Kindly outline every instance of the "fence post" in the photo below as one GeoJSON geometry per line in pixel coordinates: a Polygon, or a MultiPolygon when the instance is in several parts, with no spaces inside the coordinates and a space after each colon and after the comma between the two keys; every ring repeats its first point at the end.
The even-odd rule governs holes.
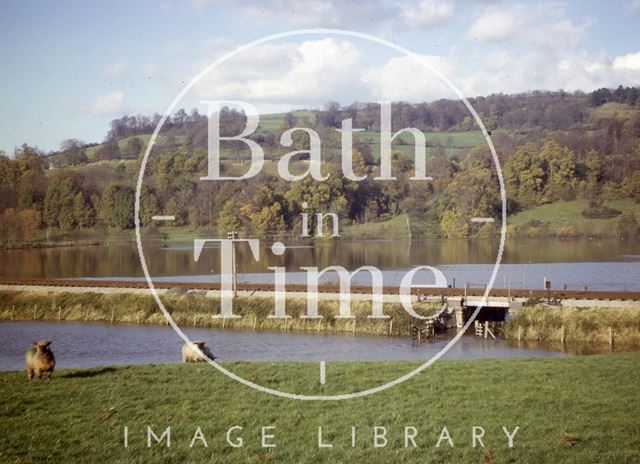
{"type": "Polygon", "coordinates": [[[352,332],[354,336],[356,332],[356,319],[354,316],[353,323],[353,328],[352,332]]]}
{"type": "Polygon", "coordinates": [[[522,337],[522,328],[519,324],[518,328],[518,332],[517,337],[518,342],[520,342],[522,337]]]}
{"type": "Polygon", "coordinates": [[[390,320],[389,329],[389,335],[391,335],[393,330],[393,319],[390,320]]]}
{"type": "Polygon", "coordinates": [[[58,308],[58,320],[60,323],[61,319],[61,305],[59,305],[58,308]]]}
{"type": "Polygon", "coordinates": [[[561,329],[560,340],[563,345],[565,342],[565,326],[563,325],[562,324],[561,329]]]}
{"type": "Polygon", "coordinates": [[[197,326],[196,325],[197,320],[197,316],[198,315],[194,314],[193,323],[193,327],[197,326]]]}
{"type": "Polygon", "coordinates": [[[111,325],[113,325],[114,319],[114,315],[115,309],[112,305],[111,318],[111,325]]]}
{"type": "Polygon", "coordinates": [[[33,319],[36,320],[37,316],[37,309],[38,305],[36,305],[38,304],[34,305],[34,310],[33,319]]]}
{"type": "Polygon", "coordinates": [[[256,331],[257,319],[257,314],[254,314],[253,329],[253,331],[256,331]]]}
{"type": "Polygon", "coordinates": [[[484,328],[484,338],[487,339],[488,337],[488,321],[485,321],[484,328]]]}
{"type": "Polygon", "coordinates": [[[320,333],[321,327],[321,319],[318,319],[317,332],[320,333]]]}
{"type": "Polygon", "coordinates": [[[12,305],[11,316],[11,320],[15,319],[14,318],[14,315],[15,305],[12,305]]]}
{"type": "Polygon", "coordinates": [[[140,318],[139,311],[136,311],[136,319],[138,326],[140,323],[140,318]]]}
{"type": "Polygon", "coordinates": [[[609,343],[610,347],[613,347],[614,343],[614,335],[613,328],[611,327],[609,327],[609,343]]]}

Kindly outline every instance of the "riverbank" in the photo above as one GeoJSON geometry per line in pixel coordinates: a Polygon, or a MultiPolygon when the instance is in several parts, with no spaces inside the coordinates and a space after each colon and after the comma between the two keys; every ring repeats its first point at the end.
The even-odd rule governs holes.
{"type": "MultiPolygon", "coordinates": [[[[202,293],[173,294],[169,291],[163,293],[162,300],[177,326],[190,327],[278,331],[349,333],[372,335],[409,335],[411,325],[414,321],[398,303],[384,303],[384,314],[391,316],[387,319],[371,319],[371,303],[367,301],[352,301],[351,309],[354,319],[342,319],[337,317],[339,313],[339,301],[323,300],[318,301],[318,310],[323,319],[314,320],[301,318],[306,312],[307,302],[305,298],[288,298],[286,304],[286,313],[292,317],[285,319],[276,319],[267,317],[274,313],[274,299],[262,297],[239,297],[234,300],[234,314],[242,316],[236,320],[211,317],[220,313],[220,299],[206,296],[202,293]]],[[[134,324],[167,324],[166,319],[159,309],[153,297],[146,290],[108,293],[81,292],[60,292],[0,291],[0,320],[88,321],[134,324]]],[[[418,314],[429,315],[434,313],[441,307],[440,303],[418,302],[413,305],[418,314]]]]}
{"type": "Polygon", "coordinates": [[[640,303],[634,307],[616,308],[591,308],[549,307],[540,304],[532,306],[525,306],[520,314],[511,317],[505,326],[505,337],[512,339],[528,340],[532,341],[589,344],[616,344],[630,348],[640,348],[640,303]]]}
{"type": "MultiPolygon", "coordinates": [[[[498,463],[502,462],[629,463],[640,460],[640,407],[636,399],[640,375],[640,354],[615,354],[609,355],[554,359],[448,361],[434,364],[428,371],[392,389],[368,397],[337,402],[298,402],[272,397],[238,384],[206,365],[161,365],[107,367],[85,370],[56,371],[53,381],[27,384],[24,372],[0,373],[3,396],[0,418],[5,433],[0,434],[0,457],[3,462],[313,462],[410,462],[498,463]],[[155,444],[147,448],[147,425],[159,436],[171,426],[171,447],[155,444]],[[388,440],[386,447],[373,447],[374,426],[385,427],[388,440]],[[261,427],[276,427],[269,430],[276,448],[261,448],[261,427]],[[484,428],[483,446],[472,447],[471,436],[473,426],[484,428]],[[243,428],[231,430],[231,439],[244,438],[243,447],[235,448],[226,443],[226,432],[235,425],[243,428]],[[415,449],[411,440],[405,448],[405,427],[416,428],[415,449]],[[511,449],[502,427],[511,431],[519,427],[511,449]],[[435,447],[445,425],[455,447],[445,440],[435,447]],[[318,448],[318,426],[323,428],[323,443],[333,444],[333,448],[318,448]],[[198,426],[208,444],[207,449],[199,439],[189,446],[198,426]],[[351,428],[356,427],[356,447],[351,447],[351,428]],[[123,445],[124,427],[128,427],[128,447],[123,445]]],[[[310,394],[332,394],[361,389],[396,378],[416,366],[412,363],[335,363],[327,366],[327,383],[319,385],[317,363],[235,363],[224,365],[236,373],[273,388],[310,394]]]]}

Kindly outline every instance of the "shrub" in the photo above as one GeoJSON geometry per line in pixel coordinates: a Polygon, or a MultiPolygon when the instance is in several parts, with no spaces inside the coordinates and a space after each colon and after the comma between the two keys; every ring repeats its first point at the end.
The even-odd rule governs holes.
{"type": "Polygon", "coordinates": [[[575,239],[579,237],[579,234],[574,226],[568,224],[559,229],[557,233],[557,237],[561,239],[575,239]]]}

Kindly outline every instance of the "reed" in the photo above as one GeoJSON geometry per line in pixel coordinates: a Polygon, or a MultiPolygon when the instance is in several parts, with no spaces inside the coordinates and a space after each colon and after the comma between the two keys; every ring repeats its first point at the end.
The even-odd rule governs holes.
{"type": "MultiPolygon", "coordinates": [[[[306,312],[306,300],[301,298],[291,298],[286,301],[286,312],[292,317],[288,320],[268,318],[274,311],[274,302],[272,298],[258,297],[237,297],[234,302],[234,313],[243,317],[236,319],[223,319],[214,316],[220,313],[220,299],[196,293],[183,294],[166,294],[161,296],[166,308],[177,325],[183,327],[197,327],[209,327],[246,330],[314,332],[329,333],[353,333],[353,319],[341,319],[336,317],[339,313],[339,301],[320,300],[318,313],[324,317],[320,321],[301,318],[306,312]]],[[[142,324],[166,324],[166,320],[152,296],[143,292],[104,293],[82,292],[0,292],[0,320],[33,320],[33,308],[38,305],[37,320],[92,321],[134,324],[138,322],[142,324]]],[[[370,319],[371,303],[367,301],[351,301],[351,313],[356,317],[356,333],[372,335],[409,335],[411,325],[414,321],[398,303],[386,303],[383,310],[390,319],[370,319]]],[[[439,304],[421,302],[413,304],[416,311],[424,315],[431,315],[439,309],[439,304]]]]}
{"type": "Polygon", "coordinates": [[[616,344],[636,347],[640,347],[640,306],[631,308],[548,308],[541,305],[536,305],[529,307],[525,307],[521,314],[510,319],[505,328],[505,334],[508,338],[517,339],[519,330],[521,339],[525,340],[546,341],[558,341],[563,340],[569,343],[610,343],[610,329],[614,336],[616,344]]]}

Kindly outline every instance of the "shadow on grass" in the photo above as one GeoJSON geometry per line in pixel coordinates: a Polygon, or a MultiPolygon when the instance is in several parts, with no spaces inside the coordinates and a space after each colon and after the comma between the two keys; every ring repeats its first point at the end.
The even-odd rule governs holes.
{"type": "Polygon", "coordinates": [[[112,372],[116,371],[116,368],[112,367],[102,367],[104,368],[82,370],[70,372],[60,376],[60,378],[84,378],[93,377],[112,372]]]}

